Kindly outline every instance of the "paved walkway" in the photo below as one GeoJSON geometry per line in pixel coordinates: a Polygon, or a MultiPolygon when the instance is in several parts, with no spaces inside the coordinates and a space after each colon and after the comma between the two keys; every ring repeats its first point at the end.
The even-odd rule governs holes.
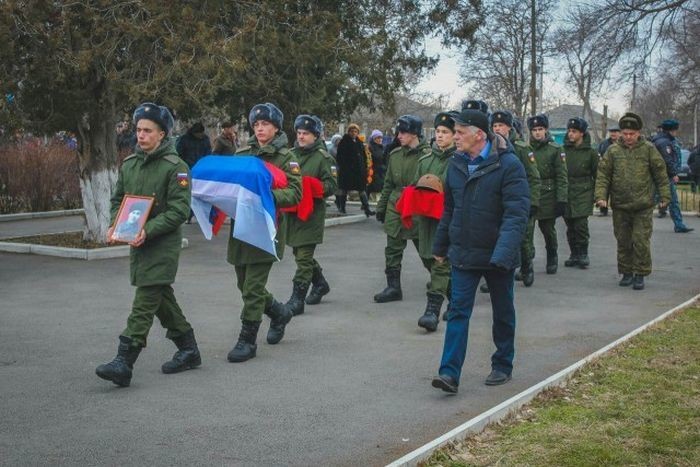
{"type": "MultiPolygon", "coordinates": [[[[375,220],[329,229],[317,255],[334,289],[324,302],[291,321],[285,339],[275,347],[263,342],[269,321],[262,323],[257,358],[245,364],[230,364],[225,359],[239,332],[240,296],[235,287],[232,267],[225,262],[225,235],[207,243],[194,226],[184,226],[191,247],[183,251],[175,291],[196,331],[205,364],[199,369],[178,375],[161,375],[160,366],[175,350],[157,323],[136,367],[131,388],[119,389],[93,375],[95,366],[112,358],[133,297],[126,258],[89,262],[0,252],[0,463],[4,465],[66,464],[95,465],[383,465],[552,374],[699,292],[697,257],[700,250],[700,219],[688,216],[687,223],[698,230],[690,234],[673,234],[671,220],[655,220],[654,271],[645,291],[618,288],[611,218],[592,218],[591,268],[585,272],[562,267],[566,249],[563,223],[559,222],[560,272],[554,276],[545,276],[541,234],[537,233],[536,285],[528,289],[516,285],[518,324],[514,378],[509,384],[494,388],[483,386],[491,354],[489,298],[480,293],[472,322],[469,351],[458,396],[448,397],[430,387],[441,353],[444,323],[435,334],[426,334],[415,325],[424,305],[426,276],[414,251],[407,250],[403,276],[405,301],[378,305],[370,297],[384,286],[383,261],[384,236],[375,220]]],[[[272,270],[269,289],[281,300],[289,296],[294,265],[288,251],[284,261],[272,270]]]]}

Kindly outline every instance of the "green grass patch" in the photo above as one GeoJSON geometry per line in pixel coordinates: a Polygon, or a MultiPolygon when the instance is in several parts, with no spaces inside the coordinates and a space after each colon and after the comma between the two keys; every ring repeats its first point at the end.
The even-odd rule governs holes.
{"type": "Polygon", "coordinates": [[[564,387],[558,387],[544,392],[514,415],[476,435],[438,451],[423,465],[451,467],[494,465],[570,466],[649,465],[700,466],[700,308],[695,307],[684,310],[639,335],[600,359],[581,368],[564,387]]]}

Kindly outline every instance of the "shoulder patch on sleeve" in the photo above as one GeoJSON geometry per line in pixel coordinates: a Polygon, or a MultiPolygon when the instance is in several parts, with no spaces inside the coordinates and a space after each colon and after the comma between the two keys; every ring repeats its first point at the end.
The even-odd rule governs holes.
{"type": "Polygon", "coordinates": [[[176,179],[179,186],[186,188],[189,184],[189,174],[185,172],[178,172],[176,175],[176,179]]]}
{"type": "Polygon", "coordinates": [[[337,178],[337,167],[335,165],[331,165],[330,167],[331,175],[335,178],[337,178]]]}
{"type": "Polygon", "coordinates": [[[566,159],[566,153],[562,151],[561,153],[560,151],[560,157],[564,162],[566,159]]]}
{"type": "Polygon", "coordinates": [[[530,151],[527,156],[529,160],[531,163],[535,163],[536,162],[534,152],[530,151]]]}
{"type": "Polygon", "coordinates": [[[289,161],[288,165],[289,165],[290,172],[295,175],[299,175],[301,172],[300,166],[298,162],[296,161],[289,161]]]}
{"type": "Polygon", "coordinates": [[[163,157],[163,158],[169,162],[176,165],[183,161],[177,156],[170,154],[167,155],[163,157]]]}

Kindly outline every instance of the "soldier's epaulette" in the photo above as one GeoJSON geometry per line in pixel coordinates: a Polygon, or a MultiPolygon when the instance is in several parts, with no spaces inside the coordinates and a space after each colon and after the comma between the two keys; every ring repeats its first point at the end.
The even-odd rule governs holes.
{"type": "Polygon", "coordinates": [[[170,154],[167,155],[162,158],[175,165],[181,164],[179,163],[184,162],[179,158],[180,157],[170,154]]]}
{"type": "Polygon", "coordinates": [[[529,145],[525,142],[521,140],[517,140],[513,143],[515,147],[516,146],[523,148],[527,148],[528,146],[529,145]]]}
{"type": "Polygon", "coordinates": [[[132,154],[126,157],[123,161],[124,162],[125,162],[136,157],[138,155],[135,153],[132,154]]]}
{"type": "Polygon", "coordinates": [[[390,153],[390,155],[396,152],[403,151],[403,146],[398,146],[398,147],[393,149],[390,153]]]}
{"type": "Polygon", "coordinates": [[[421,156],[420,156],[418,160],[421,161],[428,158],[432,156],[433,154],[432,149],[430,152],[425,154],[421,156]]]}
{"type": "Polygon", "coordinates": [[[251,146],[240,147],[236,152],[236,154],[245,154],[250,152],[251,148],[251,146]]]}
{"type": "Polygon", "coordinates": [[[322,148],[320,148],[319,151],[323,156],[323,157],[327,159],[331,159],[332,160],[333,158],[328,151],[322,148]]]}
{"type": "Polygon", "coordinates": [[[558,150],[562,150],[562,146],[554,142],[551,141],[547,143],[550,145],[558,150]]]}

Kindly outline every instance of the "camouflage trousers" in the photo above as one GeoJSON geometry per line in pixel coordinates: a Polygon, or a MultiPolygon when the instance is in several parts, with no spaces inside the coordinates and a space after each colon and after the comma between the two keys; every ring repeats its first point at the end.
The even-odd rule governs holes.
{"type": "Polygon", "coordinates": [[[587,215],[582,217],[568,218],[564,218],[567,228],[566,234],[568,243],[572,251],[577,248],[588,248],[590,236],[588,224],[588,219],[587,215]]]}
{"type": "Polygon", "coordinates": [[[617,243],[617,251],[618,273],[623,274],[635,274],[645,276],[650,275],[652,266],[650,241],[653,227],[653,207],[641,210],[633,211],[619,209],[613,209],[613,228],[617,243]]]}
{"type": "Polygon", "coordinates": [[[170,339],[176,338],[190,330],[191,326],[185,318],[182,311],[177,302],[171,285],[154,285],[137,287],[134,298],[131,313],[128,318],[126,328],[121,335],[132,339],[135,344],[141,347],[145,347],[147,343],[147,337],[152,326],[154,317],[158,318],[161,324],[167,331],[166,337],[170,339]]]}

